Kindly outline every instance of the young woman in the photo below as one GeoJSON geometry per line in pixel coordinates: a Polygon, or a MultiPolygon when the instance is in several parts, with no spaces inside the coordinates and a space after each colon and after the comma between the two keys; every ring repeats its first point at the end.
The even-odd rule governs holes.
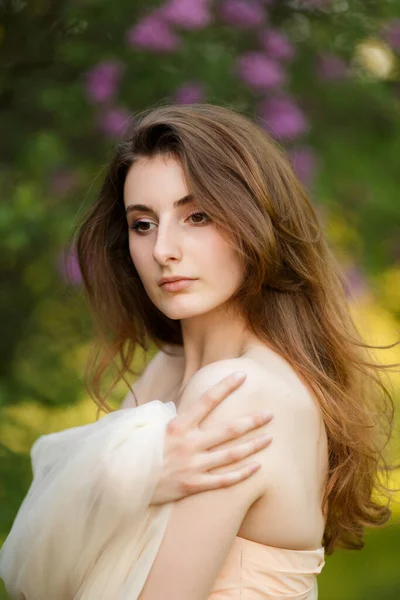
{"type": "Polygon", "coordinates": [[[217,424],[250,410],[269,409],[275,414],[270,429],[274,442],[257,457],[263,465],[256,474],[233,487],[194,495],[176,502],[163,542],[140,597],[145,600],[161,597],[200,600],[212,592],[215,599],[240,588],[244,597],[281,597],[315,593],[314,576],[321,568],[323,548],[330,554],[336,546],[361,547],[364,526],[384,524],[390,516],[389,507],[378,504],[372,496],[385,438],[384,423],[391,420],[391,404],[351,320],[340,278],[311,205],[284,154],[262,129],[229,109],[210,105],[162,106],[137,118],[110,165],[98,201],[86,219],[78,239],[78,250],[86,285],[101,327],[113,332],[113,351],[154,341],[158,346],[175,345],[175,355],[160,354],[147,386],[137,392],[139,404],[157,397],[165,402],[175,399],[179,413],[189,410],[201,392],[234,369],[246,372],[247,381],[209,416],[209,424],[217,424]]]}
{"type": "MultiPolygon", "coordinates": [[[[155,398],[164,407],[174,406],[182,420],[193,414],[201,394],[234,371],[244,371],[246,381],[206,416],[202,424],[216,431],[229,421],[252,412],[268,410],[275,416],[268,428],[274,442],[257,453],[261,469],[232,485],[174,498],[162,538],[136,593],[126,594],[122,579],[118,598],[193,600],[220,600],[237,596],[248,599],[317,599],[316,577],[324,565],[324,552],[331,553],[336,546],[361,548],[364,527],[384,524],[390,516],[389,508],[377,503],[372,494],[379,485],[378,470],[383,460],[382,449],[388,435],[383,422],[392,423],[391,401],[353,325],[340,278],[309,201],[283,152],[257,125],[229,109],[205,104],[185,106],[164,106],[142,114],[118,146],[98,198],[79,229],[77,247],[82,274],[104,347],[95,354],[88,377],[100,406],[107,407],[98,382],[117,356],[122,362],[117,379],[125,377],[137,346],[147,349],[152,341],[160,350],[123,405],[136,410],[118,411],[126,424],[132,412],[154,406],[155,398]]],[[[115,573],[108,562],[103,560],[101,575],[115,573]]],[[[227,471],[226,465],[213,469],[214,476],[227,471]]],[[[230,449],[232,440],[221,443],[221,449],[230,449]]],[[[140,558],[130,560],[140,571],[140,558]]],[[[95,598],[85,593],[70,597],[95,598]]]]}

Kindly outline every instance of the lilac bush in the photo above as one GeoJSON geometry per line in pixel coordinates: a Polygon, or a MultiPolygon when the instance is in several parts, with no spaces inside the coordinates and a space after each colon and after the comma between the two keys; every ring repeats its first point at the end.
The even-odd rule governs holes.
{"type": "Polygon", "coordinates": [[[260,124],[273,136],[282,141],[290,141],[308,131],[309,124],[303,112],[293,99],[282,94],[275,96],[271,96],[262,101],[259,108],[259,112],[260,124]]]}
{"type": "MultiPolygon", "coordinates": [[[[310,122],[291,89],[292,72],[301,56],[300,48],[291,37],[290,29],[280,28],[274,16],[274,11],[284,4],[274,0],[166,0],[146,14],[140,15],[126,33],[126,44],[133,52],[144,51],[164,57],[173,57],[191,42],[188,38],[184,41],[179,30],[186,30],[188,34],[196,30],[207,31],[207,27],[221,24],[228,27],[239,36],[251,35],[251,39],[244,37],[246,47],[231,57],[231,75],[254,96],[255,116],[266,130],[283,144],[297,142],[296,149],[289,152],[301,180],[311,185],[318,167],[318,161],[315,152],[305,138],[311,129],[310,122]]],[[[99,111],[98,118],[99,129],[108,136],[118,136],[123,132],[129,117],[127,110],[118,106],[115,101],[123,69],[118,61],[108,60],[95,65],[87,75],[85,82],[86,95],[91,102],[100,105],[107,103],[107,108],[99,111]]],[[[327,49],[314,52],[314,66],[309,75],[322,85],[349,80],[351,73],[349,63],[335,51],[327,49]]],[[[206,86],[199,77],[190,78],[170,91],[170,98],[178,103],[189,103],[207,101],[206,86]]],[[[292,11],[303,14],[319,12],[328,14],[334,4],[334,0],[291,0],[292,11]]],[[[394,50],[400,49],[400,19],[391,19],[382,28],[382,36],[394,50]]]]}
{"type": "Polygon", "coordinates": [[[260,52],[249,52],[239,57],[237,65],[237,73],[241,80],[249,86],[258,90],[264,90],[281,86],[286,82],[286,78],[285,71],[279,63],[260,52]]]}
{"type": "Polygon", "coordinates": [[[295,52],[294,44],[290,42],[286,35],[275,29],[270,28],[262,31],[261,32],[259,37],[261,46],[269,56],[275,59],[278,59],[282,61],[288,61],[294,58],[295,52]]]}
{"type": "Polygon", "coordinates": [[[257,0],[222,0],[219,6],[219,15],[222,21],[231,26],[242,29],[254,28],[264,23],[266,18],[262,3],[257,0]]]}
{"type": "Polygon", "coordinates": [[[317,57],[316,70],[317,77],[322,81],[330,81],[341,80],[345,78],[349,73],[349,69],[345,62],[339,57],[335,55],[330,53],[326,53],[317,57]]]}
{"type": "Polygon", "coordinates": [[[202,28],[208,25],[211,21],[211,14],[209,8],[210,0],[169,0],[161,9],[161,14],[167,22],[188,30],[202,28]]]}
{"type": "Polygon", "coordinates": [[[173,31],[164,17],[162,11],[157,11],[145,17],[131,28],[127,31],[126,38],[127,44],[130,46],[156,52],[172,52],[176,50],[180,47],[181,43],[179,36],[173,31]]]}
{"type": "Polygon", "coordinates": [[[131,114],[127,109],[119,107],[113,107],[99,114],[98,121],[98,126],[100,131],[109,136],[114,137],[123,134],[130,122],[131,114]]]}
{"type": "MultiPolygon", "coordinates": [[[[254,96],[256,117],[265,129],[282,143],[298,142],[297,150],[294,154],[296,169],[304,183],[313,181],[318,165],[315,152],[304,138],[311,130],[310,122],[291,90],[292,70],[300,57],[299,48],[290,36],[290,30],[280,29],[272,14],[279,4],[276,0],[166,0],[146,14],[141,14],[126,32],[125,38],[128,48],[133,52],[141,51],[166,57],[175,55],[191,42],[183,39],[179,31],[207,30],[209,26],[220,23],[231,28],[238,35],[252,35],[246,42],[248,47],[232,57],[231,75],[254,96]]],[[[123,69],[122,63],[114,59],[98,63],[86,74],[85,87],[87,98],[101,109],[97,117],[99,129],[107,136],[115,137],[122,134],[129,118],[128,111],[115,103],[123,69]]],[[[314,80],[329,84],[347,80],[351,73],[349,65],[341,55],[327,49],[314,53],[314,80]]],[[[170,98],[178,103],[189,103],[207,101],[206,87],[200,78],[194,77],[170,90],[170,98]]],[[[291,0],[293,10],[305,14],[317,11],[328,12],[334,0],[291,0]]],[[[396,51],[400,46],[400,19],[392,19],[382,29],[382,36],[396,51]]]]}
{"type": "Polygon", "coordinates": [[[121,62],[116,60],[110,60],[99,63],[86,73],[85,81],[84,83],[86,94],[89,100],[95,103],[103,103],[112,100],[116,94],[119,82],[122,76],[123,68],[121,62]]]}
{"type": "Polygon", "coordinates": [[[205,99],[205,89],[203,84],[199,82],[195,81],[191,81],[179,87],[176,91],[173,98],[175,102],[185,104],[201,102],[205,99]]]}
{"type": "Polygon", "coordinates": [[[310,187],[315,177],[318,163],[318,160],[316,152],[312,147],[305,145],[290,149],[288,153],[290,159],[297,176],[304,186],[310,187]]]}

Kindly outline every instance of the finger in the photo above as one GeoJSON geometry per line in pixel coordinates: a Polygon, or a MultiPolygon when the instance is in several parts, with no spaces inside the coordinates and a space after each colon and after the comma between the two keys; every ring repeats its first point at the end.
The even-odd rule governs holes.
{"type": "Polygon", "coordinates": [[[200,450],[207,450],[225,442],[239,437],[270,422],[273,418],[273,414],[269,410],[249,416],[241,417],[231,423],[211,427],[202,430],[199,446],[200,450]]]}
{"type": "Polygon", "coordinates": [[[180,417],[180,427],[189,428],[199,425],[203,419],[231,393],[241,385],[246,377],[246,373],[238,372],[229,375],[211,387],[201,396],[199,400],[184,416],[180,417]]]}
{"type": "Polygon", "coordinates": [[[213,475],[211,474],[198,476],[195,483],[185,485],[185,495],[193,494],[209,490],[228,487],[249,477],[257,471],[261,467],[260,463],[253,462],[231,471],[223,474],[213,475]]]}
{"type": "Polygon", "coordinates": [[[226,449],[203,453],[200,460],[200,468],[203,470],[208,470],[233,463],[259,451],[264,448],[270,445],[272,438],[270,435],[263,435],[246,442],[226,449]]]}

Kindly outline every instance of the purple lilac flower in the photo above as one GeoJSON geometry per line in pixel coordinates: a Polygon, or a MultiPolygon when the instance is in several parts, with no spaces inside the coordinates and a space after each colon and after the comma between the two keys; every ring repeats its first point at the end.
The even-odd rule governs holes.
{"type": "Polygon", "coordinates": [[[312,182],[315,176],[317,167],[317,156],[314,150],[308,146],[302,146],[300,147],[291,149],[288,154],[296,174],[299,179],[305,186],[309,186],[312,182]]]}
{"type": "Polygon", "coordinates": [[[295,48],[285,35],[277,30],[271,29],[267,29],[260,33],[260,42],[263,48],[271,58],[285,61],[293,58],[295,53],[295,48]]]}
{"type": "Polygon", "coordinates": [[[309,125],[302,111],[290,97],[281,95],[268,98],[261,103],[259,111],[260,121],[261,126],[265,128],[273,136],[279,139],[286,140],[294,139],[308,130],[309,125]]]}
{"type": "Polygon", "coordinates": [[[164,20],[160,11],[157,11],[145,17],[131,28],[126,35],[126,41],[129,46],[137,47],[156,52],[174,52],[180,45],[180,39],[171,29],[168,23],[164,20]]]}
{"type": "Polygon", "coordinates": [[[220,6],[219,13],[222,20],[229,25],[239,28],[245,29],[260,26],[265,20],[265,15],[264,8],[258,0],[223,0],[220,6]]]}
{"type": "Polygon", "coordinates": [[[209,9],[209,0],[170,0],[160,9],[163,17],[171,24],[187,29],[198,29],[207,26],[211,20],[211,15],[209,9]]]}
{"type": "Polygon", "coordinates": [[[99,129],[105,134],[111,137],[114,137],[123,134],[126,129],[129,125],[131,121],[131,114],[126,109],[122,108],[115,107],[101,113],[99,120],[99,129]]]}
{"type": "Polygon", "coordinates": [[[280,86],[286,81],[285,72],[279,63],[271,59],[260,52],[249,52],[239,57],[237,64],[237,72],[239,77],[248,85],[256,89],[267,89],[280,86]]]}
{"type": "Polygon", "coordinates": [[[66,255],[65,252],[61,252],[58,258],[58,271],[63,280],[68,283],[74,285],[80,284],[82,281],[82,277],[78,262],[78,260],[75,252],[66,255]]]}
{"type": "Polygon", "coordinates": [[[188,82],[176,90],[175,95],[175,102],[182,104],[187,104],[201,102],[204,100],[205,93],[203,84],[195,81],[191,81],[193,82],[188,82]]]}
{"type": "Polygon", "coordinates": [[[122,73],[122,66],[120,62],[111,60],[109,61],[105,61],[98,64],[86,73],[84,85],[89,100],[96,103],[103,103],[109,101],[115,96],[122,73]]]}
{"type": "Polygon", "coordinates": [[[339,57],[333,54],[324,54],[319,57],[317,62],[316,69],[316,73],[318,78],[323,81],[327,81],[342,80],[347,76],[348,72],[348,67],[346,63],[339,57]]]}
{"type": "Polygon", "coordinates": [[[386,40],[393,50],[400,51],[400,19],[393,19],[386,24],[383,30],[383,35],[386,40]]]}

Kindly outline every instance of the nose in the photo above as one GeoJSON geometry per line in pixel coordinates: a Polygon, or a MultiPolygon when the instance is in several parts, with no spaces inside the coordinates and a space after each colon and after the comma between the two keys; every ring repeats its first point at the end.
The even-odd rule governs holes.
{"type": "Polygon", "coordinates": [[[153,248],[153,256],[155,260],[159,265],[164,266],[171,261],[179,261],[181,258],[181,250],[179,234],[173,227],[171,224],[169,226],[165,225],[162,228],[159,224],[155,244],[153,248]]]}

